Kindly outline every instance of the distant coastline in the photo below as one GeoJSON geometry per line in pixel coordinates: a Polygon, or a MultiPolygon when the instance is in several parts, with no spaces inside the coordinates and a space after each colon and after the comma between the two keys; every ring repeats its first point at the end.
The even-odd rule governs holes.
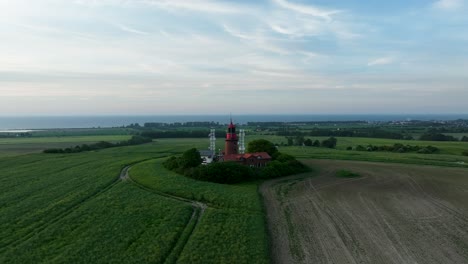
{"type": "MultiPolygon", "coordinates": [[[[31,130],[61,128],[95,128],[116,127],[125,126],[134,123],[143,124],[147,122],[159,122],[164,123],[206,121],[218,122],[225,125],[229,120],[229,114],[225,115],[145,115],[123,116],[36,116],[0,117],[0,130],[31,130]]],[[[468,114],[443,114],[439,115],[435,114],[381,115],[365,115],[361,114],[351,115],[339,115],[336,114],[332,115],[233,115],[234,122],[241,124],[245,124],[248,122],[275,122],[328,121],[367,121],[371,122],[384,121],[394,121],[417,120],[429,121],[430,120],[445,120],[468,119],[468,114]]]]}

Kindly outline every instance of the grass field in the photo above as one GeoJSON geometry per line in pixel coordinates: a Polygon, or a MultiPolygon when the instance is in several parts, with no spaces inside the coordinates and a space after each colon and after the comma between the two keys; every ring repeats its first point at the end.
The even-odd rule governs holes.
{"type": "Polygon", "coordinates": [[[468,176],[467,169],[345,161],[306,161],[317,170],[310,174],[295,176],[266,182],[261,188],[265,201],[268,214],[274,263],[466,263],[468,259],[468,176]],[[336,172],[342,169],[358,173],[361,177],[349,178],[336,177],[336,172]]]}

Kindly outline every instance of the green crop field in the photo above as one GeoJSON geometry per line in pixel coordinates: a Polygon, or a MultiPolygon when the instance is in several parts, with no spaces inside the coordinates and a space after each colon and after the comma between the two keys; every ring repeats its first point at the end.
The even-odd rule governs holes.
{"type": "Polygon", "coordinates": [[[268,263],[268,251],[263,212],[257,191],[258,183],[253,183],[228,186],[194,181],[167,171],[161,167],[162,157],[182,152],[189,146],[204,146],[204,140],[175,140],[167,139],[143,145],[72,154],[33,154],[0,158],[0,263],[73,263],[77,262],[96,263],[112,262],[133,263],[151,262],[156,263],[247,263],[253,261],[257,263],[268,263]],[[128,165],[132,165],[129,180],[120,180],[121,172],[128,165]]]}

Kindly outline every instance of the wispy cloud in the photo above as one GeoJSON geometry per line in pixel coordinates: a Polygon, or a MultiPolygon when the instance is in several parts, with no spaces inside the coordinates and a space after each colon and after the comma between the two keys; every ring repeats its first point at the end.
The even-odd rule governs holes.
{"type": "Polygon", "coordinates": [[[118,27],[123,31],[136,34],[143,35],[149,35],[149,33],[147,32],[143,32],[145,31],[140,30],[127,26],[121,24],[117,24],[118,27]]]}
{"type": "Polygon", "coordinates": [[[324,19],[328,21],[332,21],[332,15],[342,12],[339,10],[327,10],[313,6],[309,5],[296,4],[296,3],[289,2],[285,0],[273,0],[274,3],[284,8],[300,13],[305,14],[324,19]]]}
{"type": "Polygon", "coordinates": [[[247,8],[238,4],[233,4],[232,2],[228,2],[205,0],[193,0],[189,1],[181,0],[141,0],[141,2],[163,8],[170,9],[182,9],[194,11],[216,13],[235,13],[246,12],[247,8]]]}
{"type": "Polygon", "coordinates": [[[460,8],[465,4],[464,1],[465,0],[439,0],[433,3],[433,7],[444,10],[456,10],[460,8]]]}
{"type": "Polygon", "coordinates": [[[374,60],[369,61],[367,65],[370,66],[386,65],[391,64],[395,62],[395,58],[391,57],[381,57],[383,58],[372,59],[374,60]]]}

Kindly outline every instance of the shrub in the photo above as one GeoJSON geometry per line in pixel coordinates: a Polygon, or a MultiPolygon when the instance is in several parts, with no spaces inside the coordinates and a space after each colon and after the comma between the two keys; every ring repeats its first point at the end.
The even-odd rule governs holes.
{"type": "Polygon", "coordinates": [[[320,141],[319,140],[315,140],[312,145],[314,147],[320,147],[320,141]]]}
{"type": "Polygon", "coordinates": [[[366,147],[365,149],[362,145],[358,145],[355,149],[357,151],[366,151],[366,147]]]}
{"type": "Polygon", "coordinates": [[[252,168],[233,162],[216,162],[205,166],[201,166],[197,167],[191,172],[186,175],[190,177],[198,180],[207,181],[218,183],[228,183],[226,184],[238,183],[253,178],[254,172],[252,168]]]}
{"type": "Polygon", "coordinates": [[[324,147],[331,148],[335,148],[337,143],[337,139],[335,137],[331,137],[327,139],[322,141],[321,146],[324,147]]]}
{"type": "Polygon", "coordinates": [[[280,162],[286,162],[288,161],[295,160],[295,157],[291,155],[283,153],[278,152],[272,157],[275,161],[276,160],[280,162]]]}
{"type": "Polygon", "coordinates": [[[180,167],[179,162],[179,158],[175,157],[176,156],[171,156],[171,157],[164,161],[163,164],[164,167],[170,170],[174,170],[180,167]]]}
{"type": "Polygon", "coordinates": [[[463,156],[468,156],[468,150],[464,151],[462,153],[463,156]]]}

